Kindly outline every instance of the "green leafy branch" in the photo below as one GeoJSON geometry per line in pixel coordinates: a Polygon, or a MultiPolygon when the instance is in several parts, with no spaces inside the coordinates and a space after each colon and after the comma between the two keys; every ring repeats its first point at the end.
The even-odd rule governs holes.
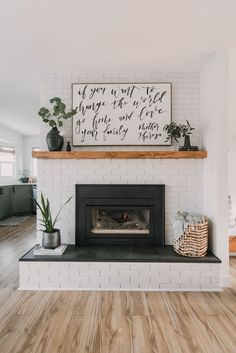
{"type": "Polygon", "coordinates": [[[63,119],[67,120],[74,116],[77,112],[78,107],[75,108],[68,111],[66,111],[66,106],[59,97],[55,97],[51,99],[50,98],[50,103],[54,105],[52,109],[52,110],[47,109],[49,108],[41,107],[38,113],[44,123],[48,123],[51,127],[59,127],[63,126],[63,119]]]}
{"type": "Polygon", "coordinates": [[[172,137],[177,143],[179,142],[179,138],[191,135],[192,131],[196,128],[191,127],[191,126],[188,120],[186,120],[187,124],[178,124],[174,122],[169,123],[171,124],[166,124],[163,129],[167,134],[168,135],[166,141],[166,142],[170,140],[172,137]]]}

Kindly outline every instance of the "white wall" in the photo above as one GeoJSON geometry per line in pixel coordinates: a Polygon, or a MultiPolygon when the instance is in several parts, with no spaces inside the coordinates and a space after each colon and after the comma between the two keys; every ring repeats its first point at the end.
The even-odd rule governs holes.
{"type": "Polygon", "coordinates": [[[227,207],[227,196],[228,192],[227,177],[228,172],[227,153],[228,121],[228,55],[225,53],[216,53],[204,68],[201,73],[201,118],[202,140],[202,145],[208,152],[208,158],[204,161],[203,170],[203,211],[209,218],[211,222],[210,227],[210,249],[223,261],[222,272],[223,284],[227,285],[228,277],[228,263],[229,259],[228,248],[227,207]]]}
{"type": "Polygon", "coordinates": [[[29,171],[31,177],[33,169],[32,161],[33,163],[32,155],[32,151],[33,147],[40,147],[40,137],[39,135],[37,136],[24,136],[23,143],[24,141],[24,150],[23,148],[24,156],[24,169],[29,171]]]}
{"type": "Polygon", "coordinates": [[[19,178],[18,171],[18,170],[22,170],[23,166],[23,136],[22,136],[14,131],[5,127],[2,125],[0,125],[0,142],[2,142],[6,143],[10,145],[14,145],[16,148],[16,165],[15,176],[12,178],[0,177],[0,183],[6,183],[15,181],[19,178]]]}
{"type": "Polygon", "coordinates": [[[228,135],[228,139],[229,145],[228,143],[229,153],[229,166],[228,170],[229,174],[228,173],[229,181],[229,193],[232,197],[233,209],[234,216],[236,217],[236,51],[229,52],[229,116],[228,135]]]}

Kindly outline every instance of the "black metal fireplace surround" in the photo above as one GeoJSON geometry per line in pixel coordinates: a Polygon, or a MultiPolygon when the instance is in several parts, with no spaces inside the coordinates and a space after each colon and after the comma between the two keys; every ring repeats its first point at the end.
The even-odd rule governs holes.
{"type": "Polygon", "coordinates": [[[160,247],[165,245],[165,186],[163,185],[98,185],[94,184],[90,185],[76,185],[76,245],[82,246],[97,245],[109,245],[156,246],[160,247]]]}

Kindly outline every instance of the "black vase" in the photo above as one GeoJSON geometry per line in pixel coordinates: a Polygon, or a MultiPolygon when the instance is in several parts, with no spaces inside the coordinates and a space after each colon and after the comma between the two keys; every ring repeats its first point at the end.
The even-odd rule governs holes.
{"type": "Polygon", "coordinates": [[[63,146],[64,140],[63,136],[61,136],[59,130],[56,128],[58,127],[53,127],[49,132],[46,137],[46,139],[49,151],[61,151],[63,146]]]}
{"type": "Polygon", "coordinates": [[[185,135],[184,142],[184,147],[188,147],[186,148],[191,147],[190,138],[190,137],[188,134],[186,137],[185,135]]]}

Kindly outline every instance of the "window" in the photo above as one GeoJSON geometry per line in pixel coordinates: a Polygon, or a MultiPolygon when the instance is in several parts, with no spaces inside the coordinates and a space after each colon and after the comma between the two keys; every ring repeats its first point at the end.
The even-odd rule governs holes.
{"type": "Polygon", "coordinates": [[[0,176],[3,177],[13,177],[15,173],[15,147],[12,147],[0,145],[0,176]]]}
{"type": "MultiPolygon", "coordinates": [[[[37,158],[33,158],[32,161],[32,174],[34,177],[37,176],[37,158]]],[[[40,151],[40,148],[36,147],[33,147],[32,150],[33,152],[37,152],[40,151]]]]}

